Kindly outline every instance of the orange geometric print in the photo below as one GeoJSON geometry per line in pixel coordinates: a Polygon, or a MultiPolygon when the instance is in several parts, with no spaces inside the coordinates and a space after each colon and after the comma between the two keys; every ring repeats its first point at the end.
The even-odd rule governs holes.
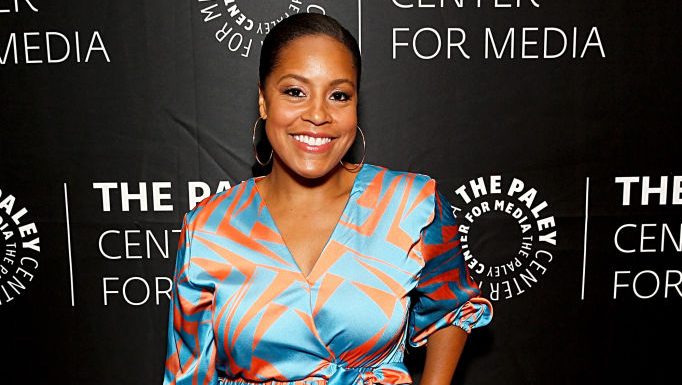
{"type": "Polygon", "coordinates": [[[168,330],[168,354],[165,365],[164,384],[186,384],[239,385],[249,384],[302,385],[411,384],[412,380],[402,360],[405,345],[418,346],[425,344],[430,334],[443,327],[456,326],[468,331],[491,322],[492,309],[466,268],[460,246],[457,222],[444,195],[437,190],[436,182],[426,175],[392,170],[365,163],[358,172],[347,203],[338,223],[308,277],[303,274],[285,244],[252,178],[204,200],[185,216],[177,254],[168,330]]]}

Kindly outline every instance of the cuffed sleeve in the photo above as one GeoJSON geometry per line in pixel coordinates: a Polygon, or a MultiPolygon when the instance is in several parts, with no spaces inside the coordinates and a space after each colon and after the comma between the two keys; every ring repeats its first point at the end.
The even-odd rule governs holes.
{"type": "Polygon", "coordinates": [[[175,266],[174,281],[169,313],[167,352],[163,385],[175,384],[180,385],[206,384],[215,385],[219,383],[215,367],[216,353],[216,347],[212,324],[213,300],[213,292],[208,288],[201,288],[192,282],[191,265],[191,251],[192,235],[187,214],[184,218],[180,236],[175,266]]]}
{"type": "Polygon", "coordinates": [[[448,200],[436,187],[435,180],[431,179],[429,182],[433,189],[433,220],[422,229],[419,240],[415,246],[424,263],[417,285],[414,290],[414,303],[410,313],[409,344],[414,347],[426,344],[428,336],[440,329],[450,325],[458,326],[468,333],[474,328],[486,325],[491,321],[493,312],[491,302],[481,296],[481,292],[475,281],[471,278],[462,253],[457,223],[448,200]]]}

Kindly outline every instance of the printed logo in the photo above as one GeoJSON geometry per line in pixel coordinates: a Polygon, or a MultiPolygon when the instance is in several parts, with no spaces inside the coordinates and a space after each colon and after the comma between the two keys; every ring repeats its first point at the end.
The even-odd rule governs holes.
{"type": "Polygon", "coordinates": [[[197,0],[203,22],[208,23],[215,27],[214,36],[217,42],[224,48],[226,53],[239,55],[248,58],[254,52],[260,52],[252,46],[255,41],[261,44],[264,37],[274,26],[285,18],[297,13],[303,12],[326,13],[323,7],[308,0],[293,0],[273,2],[277,5],[265,4],[259,1],[215,0],[197,0]]]}
{"type": "Polygon", "coordinates": [[[16,201],[15,197],[0,189],[0,245],[2,249],[2,255],[0,255],[0,306],[12,301],[24,292],[33,280],[39,265],[38,258],[40,250],[40,240],[35,223],[29,221],[27,216],[28,210],[16,201]]]}
{"type": "Polygon", "coordinates": [[[540,196],[536,188],[529,186],[518,178],[504,178],[498,174],[486,178],[480,177],[464,184],[455,190],[457,197],[453,203],[453,213],[458,220],[462,251],[472,276],[477,279],[482,290],[493,301],[504,300],[524,294],[538,283],[546,273],[553,259],[553,252],[556,248],[557,232],[554,217],[549,212],[547,201],[540,196]]]}

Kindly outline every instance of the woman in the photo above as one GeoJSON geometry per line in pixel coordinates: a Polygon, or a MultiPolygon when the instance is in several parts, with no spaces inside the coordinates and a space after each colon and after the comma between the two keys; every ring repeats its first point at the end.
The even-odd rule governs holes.
{"type": "Polygon", "coordinates": [[[318,14],[297,14],[282,21],[265,37],[261,53],[259,79],[259,111],[272,151],[264,162],[256,152],[257,162],[273,165],[269,175],[252,178],[206,199],[185,216],[178,252],[169,325],[169,345],[164,384],[266,384],[289,385],[412,384],[402,360],[406,343],[419,347],[429,341],[422,384],[449,384],[469,330],[489,323],[493,309],[468,274],[459,245],[455,220],[445,197],[437,191],[434,180],[425,175],[391,170],[362,162],[352,165],[341,161],[356,138],[358,101],[361,61],[356,39],[332,18],[318,14]]]}

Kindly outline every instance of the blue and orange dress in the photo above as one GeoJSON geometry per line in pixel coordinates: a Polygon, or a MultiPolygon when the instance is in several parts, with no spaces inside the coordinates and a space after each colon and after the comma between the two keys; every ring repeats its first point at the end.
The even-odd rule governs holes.
{"type": "Polygon", "coordinates": [[[430,333],[449,325],[455,325],[467,331],[488,324],[492,317],[492,308],[468,273],[459,243],[458,228],[449,203],[436,186],[435,180],[423,174],[390,170],[384,167],[365,163],[357,174],[348,200],[340,218],[309,275],[303,273],[287,248],[254,182],[261,177],[251,178],[206,199],[185,215],[177,257],[168,331],[168,352],[165,368],[164,384],[242,385],[247,384],[298,385],[412,384],[412,380],[403,362],[405,343],[415,347],[425,344],[430,333]]]}

